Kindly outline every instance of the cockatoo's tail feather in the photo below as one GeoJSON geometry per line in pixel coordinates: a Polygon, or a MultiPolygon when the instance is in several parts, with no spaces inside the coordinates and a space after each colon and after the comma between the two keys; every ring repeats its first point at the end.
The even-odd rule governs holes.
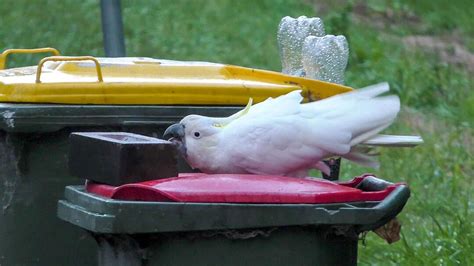
{"type": "Polygon", "coordinates": [[[368,147],[358,146],[354,146],[348,154],[344,155],[344,158],[363,166],[368,167],[374,168],[378,169],[380,165],[377,159],[378,153],[375,153],[373,149],[368,147]]]}
{"type": "Polygon", "coordinates": [[[393,135],[389,135],[379,134],[361,143],[367,145],[380,146],[403,147],[411,147],[416,146],[423,143],[423,139],[419,136],[413,136],[393,135]]]}

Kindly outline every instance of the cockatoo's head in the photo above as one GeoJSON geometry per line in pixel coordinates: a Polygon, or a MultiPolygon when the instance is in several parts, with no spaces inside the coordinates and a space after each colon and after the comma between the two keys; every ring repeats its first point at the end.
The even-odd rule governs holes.
{"type": "Polygon", "coordinates": [[[215,134],[219,133],[220,128],[216,126],[213,118],[196,115],[189,115],[182,119],[180,123],[174,124],[167,128],[164,134],[164,138],[167,139],[177,145],[179,151],[187,160],[189,153],[194,153],[198,151],[203,151],[207,148],[215,145],[216,139],[215,134]]]}
{"type": "Polygon", "coordinates": [[[252,99],[250,99],[246,107],[242,110],[231,116],[223,118],[218,118],[195,115],[189,115],[185,117],[178,123],[172,125],[165,130],[163,137],[177,145],[178,150],[193,168],[199,168],[204,163],[199,161],[212,159],[212,155],[217,149],[220,139],[218,135],[229,124],[247,113],[252,105],[252,99]]]}

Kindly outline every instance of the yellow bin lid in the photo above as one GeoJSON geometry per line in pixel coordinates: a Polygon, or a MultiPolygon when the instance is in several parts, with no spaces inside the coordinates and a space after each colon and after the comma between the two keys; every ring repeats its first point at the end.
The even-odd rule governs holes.
{"type": "MultiPolygon", "coordinates": [[[[174,61],[139,57],[109,58],[97,58],[89,56],[70,57],[62,56],[50,56],[42,59],[37,66],[33,66],[0,70],[0,102],[33,103],[90,104],[115,104],[138,105],[148,104],[161,105],[245,105],[251,96],[255,102],[262,101],[269,97],[275,97],[294,90],[302,90],[306,101],[316,100],[352,90],[350,87],[316,80],[286,75],[276,72],[215,63],[174,61]]],[[[0,55],[0,59],[5,58],[0,55]]]]}

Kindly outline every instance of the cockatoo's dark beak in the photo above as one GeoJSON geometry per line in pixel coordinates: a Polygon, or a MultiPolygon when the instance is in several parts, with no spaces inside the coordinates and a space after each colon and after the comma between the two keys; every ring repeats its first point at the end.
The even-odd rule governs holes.
{"type": "Polygon", "coordinates": [[[186,158],[186,154],[185,135],[185,128],[183,124],[179,123],[178,124],[174,124],[167,128],[164,133],[162,138],[172,142],[176,145],[178,150],[181,154],[183,156],[186,158]]]}
{"type": "Polygon", "coordinates": [[[181,143],[184,139],[185,135],[184,125],[180,123],[176,124],[174,124],[167,128],[164,133],[163,136],[164,139],[171,141],[175,140],[177,141],[181,141],[181,143]]]}

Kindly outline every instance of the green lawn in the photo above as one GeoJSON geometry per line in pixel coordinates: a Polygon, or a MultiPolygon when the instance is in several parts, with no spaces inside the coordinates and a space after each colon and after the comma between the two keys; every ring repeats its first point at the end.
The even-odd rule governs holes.
{"type": "MultiPolygon", "coordinates": [[[[471,14],[474,7],[470,0],[345,1],[285,0],[249,1],[200,0],[144,1],[122,0],[127,50],[127,56],[144,56],[183,60],[200,60],[218,62],[276,70],[281,70],[275,32],[282,16],[320,16],[325,22],[328,34],[346,34],[351,52],[346,80],[348,86],[359,87],[388,80],[394,93],[400,95],[404,107],[399,121],[387,131],[394,133],[421,134],[426,144],[415,149],[383,150],[381,170],[365,169],[343,162],[343,179],[369,171],[391,181],[406,181],[411,187],[413,195],[400,218],[402,224],[402,240],[392,245],[386,244],[372,233],[367,235],[359,250],[360,265],[399,265],[467,265],[474,262],[474,157],[473,131],[474,117],[473,66],[459,58],[462,63],[454,63],[428,47],[414,47],[403,44],[407,37],[418,35],[430,36],[434,43],[442,42],[449,58],[455,58],[455,46],[460,45],[468,53],[474,53],[474,21],[471,14]]],[[[66,55],[103,55],[99,7],[97,1],[52,1],[2,0],[0,7],[0,49],[9,48],[53,46],[66,55]]],[[[38,57],[13,56],[10,66],[36,64],[38,57]]]]}

